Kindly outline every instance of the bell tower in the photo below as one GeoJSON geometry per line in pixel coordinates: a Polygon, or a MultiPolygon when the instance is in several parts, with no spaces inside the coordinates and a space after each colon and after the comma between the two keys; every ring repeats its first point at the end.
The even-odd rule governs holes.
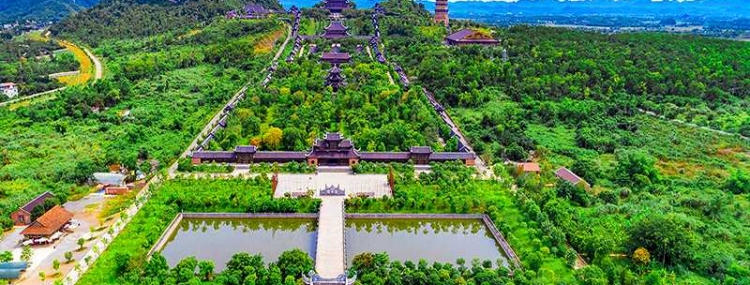
{"type": "Polygon", "coordinates": [[[448,10],[448,1],[446,0],[437,0],[436,2],[434,20],[435,23],[443,23],[446,27],[449,23],[448,10]]]}

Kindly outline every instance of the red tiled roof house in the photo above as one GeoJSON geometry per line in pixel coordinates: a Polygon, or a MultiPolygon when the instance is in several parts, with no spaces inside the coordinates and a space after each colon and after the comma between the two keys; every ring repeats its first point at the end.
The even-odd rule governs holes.
{"type": "Polygon", "coordinates": [[[60,230],[73,218],[73,214],[66,210],[61,205],[56,205],[36,220],[20,233],[27,239],[34,238],[47,238],[51,236],[56,232],[60,230]]]}

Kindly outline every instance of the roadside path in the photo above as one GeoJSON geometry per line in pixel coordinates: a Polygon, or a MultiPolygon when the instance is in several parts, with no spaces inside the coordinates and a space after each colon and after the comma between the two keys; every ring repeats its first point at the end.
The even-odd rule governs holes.
{"type": "Polygon", "coordinates": [[[89,58],[93,61],[95,69],[95,74],[94,81],[96,81],[102,79],[104,73],[103,66],[101,62],[98,57],[97,57],[87,48],[83,48],[84,51],[89,58]]]}
{"type": "Polygon", "coordinates": [[[481,177],[488,177],[492,173],[488,173],[488,169],[486,165],[482,159],[476,154],[466,138],[445,109],[437,102],[432,93],[425,88],[422,88],[428,100],[433,107],[438,113],[442,120],[449,126],[451,130],[458,138],[461,144],[466,147],[468,151],[476,155],[475,166],[479,172],[481,177]]]}

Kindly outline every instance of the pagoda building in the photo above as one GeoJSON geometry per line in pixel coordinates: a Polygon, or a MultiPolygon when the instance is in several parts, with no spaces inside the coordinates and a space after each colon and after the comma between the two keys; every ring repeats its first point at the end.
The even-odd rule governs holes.
{"type": "Polygon", "coordinates": [[[435,23],[441,23],[446,26],[448,26],[449,22],[448,11],[448,0],[437,0],[436,2],[434,20],[435,23]]]}
{"type": "Polygon", "coordinates": [[[329,10],[332,13],[340,13],[345,9],[349,8],[349,5],[347,0],[326,0],[325,3],[325,8],[329,10]]]}
{"type": "Polygon", "coordinates": [[[333,65],[333,66],[330,70],[325,83],[326,86],[331,86],[334,92],[336,92],[344,85],[345,85],[343,76],[341,73],[341,69],[337,66],[339,65],[333,65]]]}
{"type": "Polygon", "coordinates": [[[326,28],[323,37],[327,39],[337,39],[349,36],[347,29],[340,21],[331,21],[329,25],[326,28]]]}

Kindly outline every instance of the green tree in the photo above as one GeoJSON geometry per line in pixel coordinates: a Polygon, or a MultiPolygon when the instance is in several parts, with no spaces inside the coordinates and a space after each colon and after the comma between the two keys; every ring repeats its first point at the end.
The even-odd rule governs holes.
{"type": "Polygon", "coordinates": [[[13,256],[11,252],[9,251],[5,251],[1,253],[0,254],[0,263],[7,262],[9,262],[13,260],[13,256]]]}
{"type": "Polygon", "coordinates": [[[630,246],[634,249],[640,247],[644,248],[660,261],[665,264],[673,264],[681,260],[692,256],[693,252],[693,238],[691,229],[691,225],[687,223],[684,217],[676,214],[656,214],[652,213],[642,218],[634,223],[629,230],[630,238],[630,246]]]}
{"type": "Polygon", "coordinates": [[[27,246],[23,246],[22,251],[20,258],[21,261],[28,262],[30,261],[33,254],[32,250],[30,246],[26,245],[27,246]]]}
{"type": "Polygon", "coordinates": [[[83,249],[83,247],[85,243],[85,240],[83,238],[79,238],[77,241],[77,245],[79,246],[78,251],[84,250],[83,249]]]}
{"type": "Polygon", "coordinates": [[[73,257],[73,253],[69,251],[67,252],[65,252],[64,257],[66,261],[66,263],[68,263],[72,262],[73,257]]]}
{"type": "Polygon", "coordinates": [[[203,260],[198,263],[199,273],[203,281],[208,281],[212,280],[215,266],[213,262],[209,260],[203,260]]]}
{"type": "Polygon", "coordinates": [[[313,269],[313,261],[311,257],[306,253],[298,249],[283,252],[279,258],[277,264],[283,276],[292,276],[296,278],[302,274],[307,272],[313,269]]]}

